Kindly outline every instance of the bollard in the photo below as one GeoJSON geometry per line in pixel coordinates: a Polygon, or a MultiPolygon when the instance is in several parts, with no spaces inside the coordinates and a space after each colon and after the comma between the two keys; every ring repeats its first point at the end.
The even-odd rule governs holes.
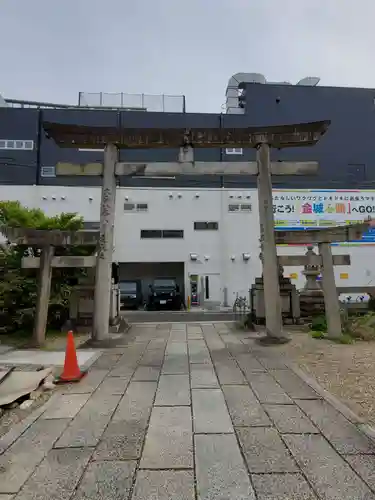
{"type": "Polygon", "coordinates": [[[187,310],[189,311],[191,307],[191,299],[189,295],[188,294],[187,301],[187,310]]]}

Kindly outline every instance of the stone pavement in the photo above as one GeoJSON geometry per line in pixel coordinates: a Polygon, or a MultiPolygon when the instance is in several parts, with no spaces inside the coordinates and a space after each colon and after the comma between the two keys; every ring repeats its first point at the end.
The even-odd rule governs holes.
{"type": "Polygon", "coordinates": [[[87,377],[78,384],[59,388],[45,406],[39,408],[0,439],[0,500],[89,500],[93,499],[108,500],[126,499],[139,500],[246,500],[336,499],[365,500],[375,499],[375,445],[357,426],[317,393],[290,369],[276,347],[260,347],[247,332],[232,332],[225,323],[205,324],[162,323],[138,325],[129,330],[127,345],[106,350],[93,365],[87,377]]]}

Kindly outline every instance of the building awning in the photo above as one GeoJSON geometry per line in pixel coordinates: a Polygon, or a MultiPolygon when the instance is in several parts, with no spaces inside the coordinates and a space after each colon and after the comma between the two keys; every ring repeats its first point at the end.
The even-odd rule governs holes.
{"type": "Polygon", "coordinates": [[[119,148],[130,149],[179,148],[185,146],[191,146],[195,148],[255,148],[261,143],[267,142],[271,147],[279,148],[305,146],[314,145],[327,130],[330,124],[329,120],[315,122],[266,127],[208,128],[200,127],[187,129],[181,128],[140,128],[104,127],[44,122],[43,127],[48,138],[53,139],[58,146],[66,148],[83,148],[102,149],[107,144],[114,144],[119,148]]]}

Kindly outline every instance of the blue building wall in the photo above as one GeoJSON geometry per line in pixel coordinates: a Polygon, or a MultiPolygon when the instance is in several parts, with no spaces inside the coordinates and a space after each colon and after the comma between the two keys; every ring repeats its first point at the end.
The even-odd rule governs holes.
{"type": "MultiPolygon", "coordinates": [[[[320,164],[319,175],[312,177],[273,177],[274,187],[295,188],[375,188],[375,167],[373,159],[375,155],[375,90],[365,89],[248,84],[245,89],[245,115],[154,113],[123,111],[65,109],[47,110],[0,108],[0,139],[34,140],[35,147],[33,151],[0,150],[0,184],[97,185],[101,179],[90,177],[54,178],[41,176],[42,168],[55,165],[59,161],[81,163],[102,161],[102,152],[82,152],[72,149],[60,149],[53,141],[46,138],[41,126],[43,121],[109,126],[154,127],[161,126],[175,128],[194,126],[221,127],[232,126],[259,126],[329,119],[333,122],[328,132],[314,148],[297,148],[271,152],[274,160],[317,160],[320,164]]],[[[255,186],[255,178],[209,176],[199,177],[183,177],[174,179],[149,179],[121,177],[118,184],[126,186],[159,186],[242,187],[247,188],[255,186]]],[[[121,150],[120,161],[174,161],[178,154],[178,150],[162,149],[158,150],[121,150]]],[[[224,151],[219,149],[199,149],[194,153],[197,161],[216,161],[227,160],[234,161],[255,160],[255,150],[245,150],[242,156],[226,156],[224,151]]]]}

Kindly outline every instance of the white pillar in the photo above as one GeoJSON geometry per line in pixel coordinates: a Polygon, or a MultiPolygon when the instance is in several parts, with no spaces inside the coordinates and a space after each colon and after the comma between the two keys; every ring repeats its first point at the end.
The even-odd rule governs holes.
{"type": "Polygon", "coordinates": [[[325,311],[327,323],[328,336],[333,337],[340,337],[342,333],[341,317],[339,300],[335,283],[334,268],[331,247],[331,243],[319,243],[319,252],[322,258],[322,286],[324,297],[325,307],[325,311]]]}
{"type": "Polygon", "coordinates": [[[107,339],[109,335],[110,305],[110,299],[112,279],[112,263],[114,239],[115,206],[116,190],[115,166],[118,160],[118,150],[116,146],[112,144],[108,144],[105,148],[104,153],[104,162],[102,192],[100,218],[100,231],[96,269],[95,282],[94,307],[93,334],[93,340],[99,341],[107,339]]]}
{"type": "Polygon", "coordinates": [[[277,254],[274,230],[274,222],[272,192],[272,186],[270,168],[270,148],[268,144],[263,143],[258,147],[257,152],[258,178],[257,176],[260,226],[260,235],[262,244],[263,266],[264,295],[267,336],[277,340],[286,340],[288,336],[283,332],[282,323],[282,315],[277,254]]]}

